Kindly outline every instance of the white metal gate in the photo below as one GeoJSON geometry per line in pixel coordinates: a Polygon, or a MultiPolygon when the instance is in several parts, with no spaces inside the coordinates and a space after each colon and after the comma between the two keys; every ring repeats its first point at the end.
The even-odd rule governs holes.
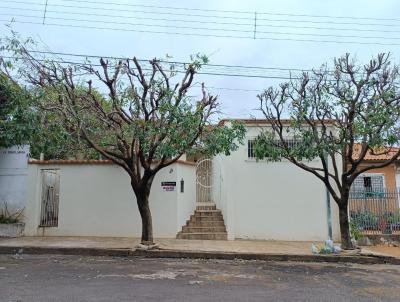
{"type": "Polygon", "coordinates": [[[219,165],[211,159],[207,158],[203,158],[197,162],[196,167],[196,203],[215,203],[219,195],[220,187],[220,172],[219,165]]]}
{"type": "Polygon", "coordinates": [[[41,204],[41,212],[39,226],[42,227],[58,227],[59,201],[59,170],[42,170],[42,181],[41,204]]]}

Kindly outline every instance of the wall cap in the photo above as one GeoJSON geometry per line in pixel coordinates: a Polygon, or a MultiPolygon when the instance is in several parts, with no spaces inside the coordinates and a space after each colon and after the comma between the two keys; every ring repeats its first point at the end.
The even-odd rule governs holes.
{"type": "MultiPolygon", "coordinates": [[[[30,164],[45,165],[112,165],[116,164],[114,163],[110,160],[78,160],[74,159],[70,160],[39,160],[31,159],[27,162],[30,164]]],[[[195,166],[195,163],[193,162],[182,160],[177,160],[176,163],[186,165],[195,166]]]]}

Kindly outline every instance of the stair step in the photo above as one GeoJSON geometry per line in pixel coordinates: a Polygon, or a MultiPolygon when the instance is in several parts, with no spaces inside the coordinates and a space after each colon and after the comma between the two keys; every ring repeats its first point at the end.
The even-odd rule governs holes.
{"type": "Polygon", "coordinates": [[[184,226],[182,227],[182,231],[178,233],[176,237],[177,239],[210,240],[227,240],[227,234],[223,216],[222,211],[216,208],[215,204],[210,203],[202,205],[197,205],[196,209],[184,226]]]}
{"type": "Polygon", "coordinates": [[[216,205],[206,205],[202,206],[198,206],[197,205],[196,210],[216,210],[216,205]]]}
{"type": "Polygon", "coordinates": [[[196,210],[194,213],[195,216],[221,216],[222,218],[222,214],[221,211],[200,211],[196,210]]]}
{"type": "Polygon", "coordinates": [[[227,234],[226,232],[212,233],[183,233],[181,232],[177,234],[177,239],[183,239],[202,240],[227,240],[227,234]]]}
{"type": "Polygon", "coordinates": [[[221,216],[191,216],[190,221],[194,222],[209,221],[223,221],[223,217],[221,216]]]}
{"type": "Polygon", "coordinates": [[[195,212],[195,213],[190,216],[194,216],[199,217],[208,216],[219,217],[223,217],[222,213],[218,212],[195,212]]]}
{"type": "Polygon", "coordinates": [[[223,220],[213,221],[194,221],[188,220],[185,226],[194,227],[225,227],[225,225],[223,220]]]}
{"type": "Polygon", "coordinates": [[[225,226],[211,227],[213,226],[183,226],[182,231],[184,233],[221,233],[226,232],[226,230],[225,226]]]}

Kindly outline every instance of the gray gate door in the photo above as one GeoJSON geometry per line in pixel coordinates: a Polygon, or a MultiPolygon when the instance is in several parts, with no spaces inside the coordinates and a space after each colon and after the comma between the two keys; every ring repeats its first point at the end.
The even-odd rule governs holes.
{"type": "Polygon", "coordinates": [[[41,204],[41,212],[39,226],[42,227],[58,227],[59,205],[59,170],[42,170],[42,181],[41,204]]]}

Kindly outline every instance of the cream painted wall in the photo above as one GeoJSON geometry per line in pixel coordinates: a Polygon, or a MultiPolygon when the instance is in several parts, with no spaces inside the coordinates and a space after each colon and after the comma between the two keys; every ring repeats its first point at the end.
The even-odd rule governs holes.
{"type": "MultiPolygon", "coordinates": [[[[220,187],[214,200],[223,214],[228,233],[228,239],[242,238],[249,239],[302,240],[318,241],[328,239],[328,229],[325,187],[321,181],[287,161],[275,163],[259,162],[247,159],[247,144],[242,146],[230,156],[218,156],[214,158],[215,167],[220,166],[220,187]]],[[[30,164],[28,171],[28,198],[26,212],[26,235],[71,236],[104,236],[139,237],[141,233],[141,220],[138,212],[134,195],[130,187],[129,178],[121,168],[113,165],[50,165],[30,164]],[[42,169],[60,169],[60,201],[59,228],[39,228],[41,183],[40,178],[42,169]]],[[[174,238],[195,210],[195,166],[177,163],[162,170],[155,178],[150,197],[150,205],[153,217],[154,237],[174,238]],[[161,181],[175,181],[177,184],[175,192],[162,192],[161,181]],[[182,178],[185,183],[184,193],[180,193],[180,182],[182,178]]],[[[338,212],[336,205],[332,198],[331,203],[334,240],[339,240],[338,212]]],[[[247,138],[254,138],[260,131],[260,127],[248,127],[247,138]]],[[[314,165],[320,165],[317,160],[314,165]]]]}
{"type": "MultiPolygon", "coordinates": [[[[140,237],[141,231],[141,221],[133,191],[130,186],[129,178],[125,171],[114,165],[50,165],[30,164],[28,171],[28,195],[26,215],[25,219],[26,225],[25,234],[29,236],[41,235],[56,236],[105,236],[128,237],[140,237]],[[39,228],[41,183],[40,177],[42,169],[59,169],[60,181],[59,226],[55,228],[39,228]]],[[[182,220],[182,214],[178,213],[179,183],[178,176],[186,178],[188,183],[193,182],[194,167],[181,164],[175,164],[160,171],[154,180],[150,198],[150,206],[153,218],[154,237],[161,237],[173,238],[181,226],[178,222],[178,215],[182,220]],[[161,181],[177,181],[177,186],[175,192],[164,192],[161,187],[161,181]]],[[[184,215],[188,212],[187,208],[194,209],[195,199],[194,190],[187,190],[184,195],[179,201],[179,208],[185,208],[184,215]]]]}
{"type": "MultiPolygon", "coordinates": [[[[224,157],[220,160],[222,164],[223,186],[224,195],[219,205],[224,215],[229,238],[288,240],[306,240],[313,241],[326,240],[328,236],[328,229],[326,199],[326,192],[323,183],[314,176],[285,160],[275,163],[268,163],[264,161],[257,162],[247,158],[247,140],[255,137],[260,131],[259,126],[247,127],[246,144],[242,146],[229,157],[224,157]]],[[[339,240],[337,212],[336,203],[331,199],[333,231],[334,239],[339,240]]],[[[314,161],[315,165],[320,165],[319,161],[314,161]]]]}
{"type": "Polygon", "coordinates": [[[177,225],[178,227],[176,231],[177,232],[182,230],[182,226],[186,224],[186,222],[189,218],[194,212],[196,207],[196,183],[195,166],[184,165],[180,165],[177,171],[177,192],[178,190],[177,198],[177,225]],[[183,178],[184,182],[184,191],[182,194],[180,191],[180,182],[183,178]]]}

